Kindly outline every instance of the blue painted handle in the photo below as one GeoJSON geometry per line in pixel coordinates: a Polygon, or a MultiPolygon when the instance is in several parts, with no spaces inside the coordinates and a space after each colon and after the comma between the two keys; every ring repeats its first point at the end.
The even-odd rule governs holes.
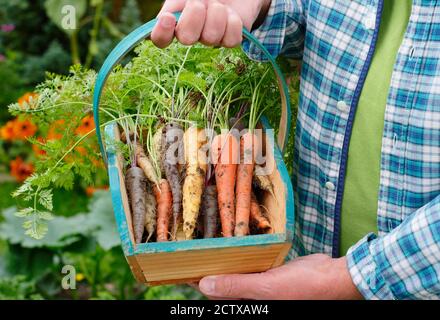
{"type": "MultiPolygon", "coordinates": [[[[139,27],[124,38],[111,52],[106,59],[98,74],[95,85],[93,101],[93,106],[94,118],[96,129],[96,133],[101,153],[104,160],[107,164],[107,157],[103,143],[100,125],[99,108],[102,92],[108,77],[111,73],[114,67],[138,44],[150,36],[153,29],[157,22],[156,18],[139,27]]],[[[273,67],[278,79],[282,102],[282,114],[280,124],[278,139],[278,144],[281,150],[284,151],[289,135],[291,120],[291,114],[290,101],[287,84],[281,70],[275,60],[263,45],[250,33],[245,29],[243,29],[243,36],[247,39],[255,44],[265,55],[273,67]]],[[[175,14],[177,21],[180,17],[180,12],[175,14]]]]}

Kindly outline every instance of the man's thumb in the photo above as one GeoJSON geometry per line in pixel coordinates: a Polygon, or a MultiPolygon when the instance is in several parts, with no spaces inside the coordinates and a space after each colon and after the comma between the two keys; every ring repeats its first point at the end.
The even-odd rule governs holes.
{"type": "Polygon", "coordinates": [[[242,275],[236,274],[238,275],[232,275],[210,276],[203,278],[199,283],[199,287],[202,293],[208,296],[216,297],[231,298],[258,299],[259,296],[258,291],[259,284],[262,279],[261,274],[254,274],[242,275]]]}

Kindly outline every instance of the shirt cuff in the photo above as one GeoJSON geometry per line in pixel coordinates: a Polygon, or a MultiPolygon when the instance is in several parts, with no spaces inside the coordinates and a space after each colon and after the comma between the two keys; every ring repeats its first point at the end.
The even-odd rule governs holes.
{"type": "Polygon", "coordinates": [[[395,299],[392,293],[386,284],[382,276],[377,270],[377,265],[374,256],[374,245],[377,241],[375,234],[369,234],[362,239],[355,245],[349,249],[346,256],[348,268],[354,283],[361,294],[368,300],[393,300],[395,299]]]}

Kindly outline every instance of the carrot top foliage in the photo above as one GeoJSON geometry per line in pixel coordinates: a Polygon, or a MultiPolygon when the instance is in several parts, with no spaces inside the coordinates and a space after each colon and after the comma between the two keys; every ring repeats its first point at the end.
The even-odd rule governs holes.
{"type": "MultiPolygon", "coordinates": [[[[200,128],[211,128],[217,131],[229,127],[228,120],[243,109],[242,119],[253,128],[263,110],[273,110],[272,114],[281,114],[280,96],[275,77],[270,65],[252,62],[238,49],[217,49],[196,45],[190,48],[174,43],[165,50],[158,49],[146,40],[135,49],[135,53],[128,63],[116,67],[107,82],[100,104],[101,128],[115,121],[129,137],[128,133],[138,132],[136,136],[145,146],[149,154],[155,154],[153,133],[166,122],[176,122],[185,129],[194,125],[200,128]]],[[[14,104],[9,107],[11,114],[30,116],[42,131],[50,132],[57,125],[57,137],[43,141],[31,140],[45,152],[33,173],[12,195],[26,200],[30,205],[23,208],[16,214],[24,219],[23,226],[27,235],[39,239],[47,233],[47,221],[53,218],[52,196],[55,188],[71,189],[75,183],[91,184],[105,182],[106,173],[100,157],[94,129],[85,132],[77,130],[84,118],[92,115],[92,101],[96,72],[77,65],[72,67],[69,76],[48,74],[45,82],[37,86],[38,101],[30,106],[14,104]]],[[[134,151],[130,146],[107,139],[107,145],[114,143],[128,164],[134,161],[134,151]]],[[[158,155],[151,157],[156,172],[160,173],[158,155]]]]}

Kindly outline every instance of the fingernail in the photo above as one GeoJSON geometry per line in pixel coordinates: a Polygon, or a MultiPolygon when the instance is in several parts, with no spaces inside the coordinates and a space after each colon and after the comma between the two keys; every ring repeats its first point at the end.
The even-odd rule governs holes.
{"type": "Polygon", "coordinates": [[[160,19],[160,23],[162,27],[166,28],[170,28],[173,27],[175,22],[173,18],[169,16],[162,16],[160,19]]]}
{"type": "Polygon", "coordinates": [[[215,291],[216,277],[214,276],[209,276],[211,277],[206,277],[201,280],[199,284],[199,287],[202,292],[206,295],[215,295],[215,291]]]}

